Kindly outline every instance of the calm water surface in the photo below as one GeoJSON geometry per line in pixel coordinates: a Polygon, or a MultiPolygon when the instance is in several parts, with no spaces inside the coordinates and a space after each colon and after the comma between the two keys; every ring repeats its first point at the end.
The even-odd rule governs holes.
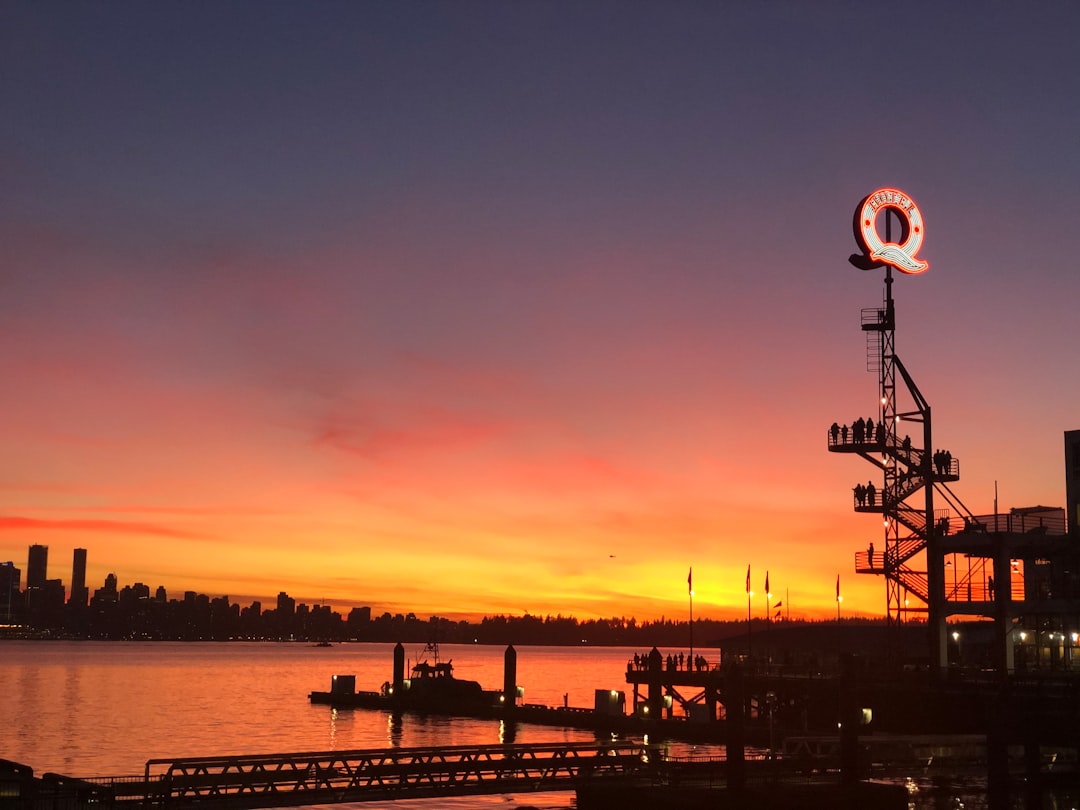
{"type": "MultiPolygon", "coordinates": [[[[392,676],[392,644],[344,644],[326,648],[296,643],[40,642],[0,641],[0,712],[6,727],[0,746],[0,758],[22,762],[36,769],[77,776],[141,774],[147,759],[368,748],[499,743],[502,730],[498,721],[403,716],[401,723],[391,726],[387,712],[335,709],[308,703],[308,692],[328,689],[333,674],[356,674],[358,689],[377,689],[392,676]]],[[[592,706],[594,688],[625,688],[625,664],[633,649],[517,648],[518,681],[528,702],[561,705],[565,694],[571,706],[592,706]]],[[[457,677],[475,679],[491,690],[502,687],[504,647],[446,645],[441,650],[442,660],[452,659],[457,677]]],[[[515,742],[591,741],[591,732],[520,725],[515,742]]],[[[423,646],[406,647],[406,657],[415,661],[423,646]]]]}
{"type": "MultiPolygon", "coordinates": [[[[0,641],[0,758],[27,764],[40,774],[48,771],[74,776],[141,774],[148,759],[419,746],[498,744],[504,737],[499,721],[404,716],[394,725],[385,711],[335,710],[308,702],[308,693],[329,689],[333,674],[356,674],[357,688],[375,690],[391,677],[393,644],[346,644],[325,648],[296,643],[41,642],[0,641]]],[[[626,690],[625,666],[635,650],[615,648],[518,647],[517,656],[518,684],[524,687],[526,702],[553,705],[592,707],[594,688],[626,690]]],[[[476,680],[489,689],[501,688],[505,649],[500,647],[445,645],[441,651],[443,660],[452,659],[457,676],[476,680]]],[[[572,792],[439,800],[436,806],[464,810],[525,805],[552,809],[573,807],[572,792]]],[[[591,732],[520,724],[515,742],[593,741],[591,732]]],[[[955,777],[947,779],[955,788],[931,791],[931,774],[914,774],[923,787],[912,808],[949,807],[957,791],[955,777]]],[[[356,804],[357,810],[411,806],[431,810],[431,801],[356,804]]],[[[682,756],[700,750],[688,744],[671,744],[670,753],[682,756]]],[[[967,810],[986,806],[979,796],[965,795],[967,810]]],[[[415,662],[423,647],[406,645],[407,658],[415,662]]],[[[1076,807],[1069,799],[1053,808],[1076,807]]]]}
{"type": "MultiPolygon", "coordinates": [[[[148,759],[394,747],[495,744],[504,738],[500,722],[405,715],[395,724],[386,712],[335,709],[309,703],[308,693],[328,689],[334,674],[356,674],[358,689],[377,689],[392,676],[392,644],[346,644],[325,648],[299,643],[220,643],[0,641],[0,757],[29,765],[38,773],[53,772],[79,777],[141,774],[148,759]]],[[[624,688],[625,665],[635,650],[603,648],[526,647],[517,649],[517,680],[528,702],[551,705],[592,706],[594,688],[624,688]]],[[[453,660],[457,677],[475,679],[488,689],[502,688],[505,647],[445,645],[441,650],[441,660],[453,660]]],[[[469,810],[528,805],[543,808],[572,808],[572,792],[472,797],[438,801],[440,807],[469,810]]],[[[589,732],[521,724],[517,728],[515,742],[593,741],[589,732]]],[[[406,646],[408,666],[422,654],[422,645],[406,646]]],[[[430,801],[394,803],[431,810],[430,801]]],[[[369,810],[390,806],[390,802],[357,805],[369,810]]]]}

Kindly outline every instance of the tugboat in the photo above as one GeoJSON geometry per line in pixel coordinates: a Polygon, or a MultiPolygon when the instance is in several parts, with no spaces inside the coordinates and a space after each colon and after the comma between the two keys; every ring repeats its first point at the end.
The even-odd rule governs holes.
{"type": "Polygon", "coordinates": [[[383,683],[379,691],[356,691],[354,675],[334,675],[330,692],[311,692],[309,696],[312,703],[320,703],[343,707],[400,710],[426,713],[471,716],[493,716],[503,708],[500,692],[484,691],[479,682],[454,677],[452,661],[440,661],[437,642],[428,642],[419,659],[410,669],[410,677],[404,678],[405,668],[404,650],[399,643],[395,649],[394,680],[383,683]]]}
{"type": "Polygon", "coordinates": [[[479,682],[471,680],[454,678],[452,660],[440,661],[437,642],[429,642],[425,647],[423,656],[412,666],[410,678],[402,682],[400,689],[396,691],[388,682],[383,685],[383,694],[397,707],[422,711],[445,712],[473,711],[491,704],[491,696],[485,694],[479,682]]]}

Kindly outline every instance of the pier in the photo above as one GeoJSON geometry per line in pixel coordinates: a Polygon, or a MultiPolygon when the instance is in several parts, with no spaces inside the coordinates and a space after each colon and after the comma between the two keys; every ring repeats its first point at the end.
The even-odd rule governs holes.
{"type": "Polygon", "coordinates": [[[74,779],[47,774],[35,783],[27,767],[6,782],[11,796],[23,798],[22,807],[78,808],[93,805],[102,807],[213,808],[245,809],[534,791],[573,790],[585,779],[634,775],[650,764],[648,750],[639,743],[554,743],[550,744],[401,748],[148,760],[143,776],[74,779]]]}
{"type": "Polygon", "coordinates": [[[235,810],[475,795],[574,790],[580,808],[624,807],[647,795],[651,806],[689,808],[708,806],[736,808],[777,806],[778,801],[817,799],[823,807],[870,806],[905,809],[906,791],[894,785],[837,781],[836,771],[807,771],[803,766],[759,757],[743,763],[719,755],[667,759],[646,744],[621,742],[407,748],[149,760],[142,776],[78,779],[48,774],[35,781],[31,769],[12,763],[0,763],[0,793],[23,810],[148,807],[164,810],[197,810],[226,807],[235,810]]]}

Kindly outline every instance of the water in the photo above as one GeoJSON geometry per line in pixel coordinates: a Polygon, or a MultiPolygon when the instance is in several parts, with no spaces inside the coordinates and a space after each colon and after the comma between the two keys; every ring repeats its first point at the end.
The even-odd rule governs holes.
{"type": "MultiPolygon", "coordinates": [[[[329,689],[333,674],[356,674],[357,688],[374,690],[391,677],[393,644],[346,644],[323,648],[297,643],[162,643],[4,641],[0,643],[0,716],[5,717],[0,757],[28,764],[38,772],[50,771],[75,776],[140,774],[148,759],[389,747],[493,744],[501,741],[498,721],[404,716],[399,726],[390,726],[387,712],[336,710],[308,702],[308,692],[329,689]]],[[[594,687],[625,689],[624,672],[630,649],[518,648],[518,681],[528,702],[561,706],[565,694],[571,706],[592,706],[594,687]]],[[[504,647],[444,645],[441,658],[453,660],[457,677],[475,679],[491,690],[502,686],[504,647]]],[[[592,732],[523,725],[517,731],[516,742],[592,741],[592,732]]],[[[419,645],[405,653],[413,661],[423,650],[419,645]]]]}
{"type": "MultiPolygon", "coordinates": [[[[503,738],[499,721],[403,715],[399,724],[391,724],[387,712],[337,709],[309,703],[308,692],[328,690],[333,674],[356,674],[358,689],[376,690],[391,677],[393,644],[350,644],[321,648],[306,644],[264,643],[68,642],[0,641],[0,758],[28,764],[39,774],[49,772],[82,777],[142,774],[148,759],[401,747],[498,744],[503,738]]],[[[594,688],[627,690],[624,673],[633,649],[608,648],[517,647],[517,683],[524,687],[527,703],[592,707],[594,688]]],[[[434,806],[470,810],[527,805],[544,808],[572,808],[572,792],[516,796],[482,796],[432,802],[373,803],[356,806],[368,810],[413,805],[428,810],[434,806]]],[[[502,688],[504,647],[444,645],[441,658],[453,660],[457,676],[476,680],[489,689],[502,688]]],[[[976,786],[965,789],[959,775],[919,770],[912,775],[923,790],[914,797],[913,809],[950,807],[950,796],[962,795],[969,810],[986,805],[976,786]]],[[[593,742],[592,732],[519,724],[514,742],[593,742]]],[[[700,750],[689,744],[671,744],[669,754],[686,755],[700,750]]],[[[411,661],[421,653],[421,646],[405,647],[411,661]]],[[[1070,798],[1051,807],[1075,807],[1070,798]]]]}
{"type": "MultiPolygon", "coordinates": [[[[29,765],[38,773],[52,772],[79,777],[141,774],[148,759],[395,747],[497,744],[504,732],[499,721],[405,715],[394,725],[386,712],[335,709],[309,703],[308,692],[329,689],[333,674],[356,674],[358,689],[376,690],[391,677],[393,644],[347,644],[324,648],[297,643],[40,642],[0,641],[0,757],[29,765]]],[[[595,688],[625,689],[625,663],[635,650],[604,648],[525,647],[517,649],[517,679],[530,703],[591,707],[595,688]]],[[[488,689],[502,688],[504,647],[444,645],[440,658],[453,661],[457,677],[475,679],[488,689]]],[[[592,742],[591,732],[520,724],[514,742],[592,742]]],[[[439,805],[466,808],[514,807],[515,797],[466,797],[439,805]]],[[[520,803],[541,807],[570,807],[573,793],[531,794],[520,803]]],[[[423,652],[420,646],[406,647],[407,658],[414,661],[423,652]]]]}

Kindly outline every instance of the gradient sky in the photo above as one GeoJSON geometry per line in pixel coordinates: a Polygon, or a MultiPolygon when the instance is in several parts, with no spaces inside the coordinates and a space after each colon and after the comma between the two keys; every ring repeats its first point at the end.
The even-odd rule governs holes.
{"type": "Polygon", "coordinates": [[[765,573],[794,616],[835,616],[835,576],[842,576],[845,612],[884,615],[884,580],[854,574],[854,554],[882,534],[879,521],[852,511],[851,487],[872,473],[865,461],[826,452],[827,425],[876,413],[877,376],[867,372],[859,310],[881,303],[883,274],[850,267],[852,211],[866,193],[892,185],[913,196],[925,217],[927,274],[897,278],[897,352],[934,409],[935,442],[959,459],[962,479],[952,488],[976,514],[1014,506],[1065,506],[1063,431],[1080,428],[1078,228],[1080,220],[1080,3],[801,2],[10,2],[0,1],[0,367],[5,383],[0,425],[0,558],[24,568],[30,543],[50,546],[50,576],[70,581],[71,549],[87,547],[92,589],[106,577],[265,603],[283,588],[300,601],[454,616],[505,613],[686,617],[688,567],[694,566],[695,616],[745,617],[745,567],[761,592],[765,573]]]}

